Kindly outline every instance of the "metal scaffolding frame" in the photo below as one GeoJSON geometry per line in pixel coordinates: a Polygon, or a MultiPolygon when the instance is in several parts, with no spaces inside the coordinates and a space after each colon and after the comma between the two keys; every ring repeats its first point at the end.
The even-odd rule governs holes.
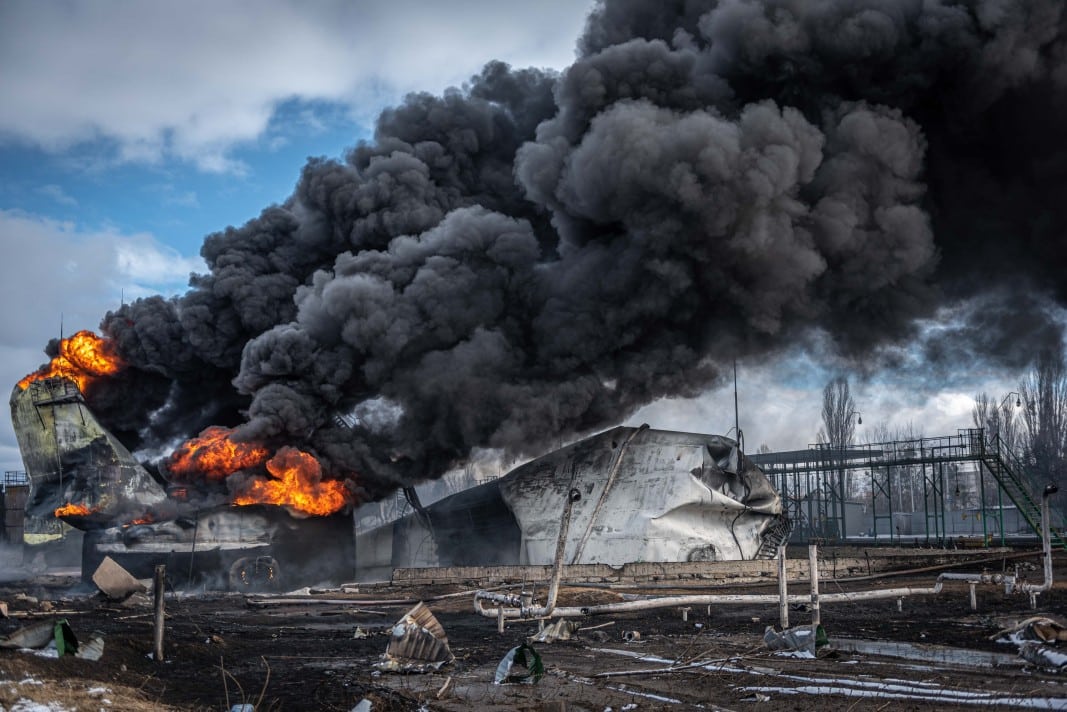
{"type": "MultiPolygon", "coordinates": [[[[748,455],[770,479],[782,496],[785,513],[793,521],[792,543],[816,541],[899,544],[910,543],[938,546],[961,543],[986,546],[1039,537],[1041,491],[1046,483],[1036,481],[1022,461],[995,435],[988,439],[982,429],[961,429],[954,435],[835,447],[825,443],[813,444],[806,450],[748,455]],[[970,530],[961,532],[960,517],[969,520],[970,530]]],[[[1053,540],[1067,548],[1067,541],[1062,538],[1067,521],[1058,509],[1052,513],[1053,540]]]]}

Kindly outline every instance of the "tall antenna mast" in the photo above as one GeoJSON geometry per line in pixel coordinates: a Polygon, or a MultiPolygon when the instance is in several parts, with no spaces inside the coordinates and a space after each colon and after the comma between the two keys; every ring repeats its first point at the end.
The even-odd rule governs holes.
{"type": "Polygon", "coordinates": [[[733,388],[735,412],[735,429],[738,445],[741,446],[742,442],[742,438],[741,431],[739,427],[738,397],[737,388],[737,368],[736,357],[733,358],[733,388]]]}

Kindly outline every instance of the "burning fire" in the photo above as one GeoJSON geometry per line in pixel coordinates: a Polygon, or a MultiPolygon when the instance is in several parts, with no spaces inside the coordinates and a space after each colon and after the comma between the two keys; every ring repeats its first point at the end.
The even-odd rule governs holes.
{"type": "Polygon", "coordinates": [[[24,390],[33,382],[44,378],[61,377],[73,381],[83,393],[87,386],[97,378],[114,374],[125,368],[125,364],[115,351],[114,345],[109,341],[87,330],[82,330],[60,342],[59,354],[53,358],[49,364],[19,381],[17,385],[24,390]]]}
{"type": "Polygon", "coordinates": [[[54,516],[58,518],[68,516],[86,516],[94,512],[95,510],[81,504],[71,503],[67,504],[54,510],[54,516]]]}
{"type": "Polygon", "coordinates": [[[167,463],[167,468],[173,475],[186,480],[201,477],[215,481],[223,480],[231,473],[261,465],[271,456],[266,448],[253,443],[234,442],[230,438],[234,430],[219,426],[210,426],[196,438],[187,442],[172,453],[167,463]]]}
{"type": "Polygon", "coordinates": [[[305,514],[322,516],[335,513],[352,502],[351,494],[342,481],[323,480],[321,466],[315,457],[298,449],[286,447],[282,449],[265,465],[274,479],[252,480],[241,488],[241,492],[235,496],[233,502],[238,505],[269,504],[285,506],[305,514]]]}

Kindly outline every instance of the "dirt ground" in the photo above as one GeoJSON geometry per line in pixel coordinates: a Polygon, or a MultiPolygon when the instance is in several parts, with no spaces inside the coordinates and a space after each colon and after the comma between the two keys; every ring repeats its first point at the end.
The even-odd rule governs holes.
{"type": "MultiPolygon", "coordinates": [[[[677,608],[584,618],[578,640],[535,645],[547,670],[539,684],[493,684],[494,673],[503,654],[539,630],[536,622],[512,623],[499,635],[495,620],[475,615],[469,588],[365,586],[357,593],[321,592],[295,603],[231,594],[168,593],[164,662],[151,660],[153,638],[151,601],[115,603],[82,586],[74,576],[40,575],[0,586],[0,600],[8,603],[12,617],[0,620],[0,636],[40,619],[66,618],[80,641],[100,632],[106,642],[101,660],[51,659],[13,650],[0,650],[0,711],[30,710],[29,701],[59,704],[52,710],[227,710],[242,702],[258,710],[350,710],[366,698],[375,710],[743,710],[750,709],[895,710],[960,709],[980,707],[1067,709],[1067,674],[1035,667],[1018,657],[1016,647],[990,640],[996,632],[1030,616],[1067,614],[1067,556],[1057,555],[1054,589],[1040,596],[1034,611],[1024,595],[1006,596],[1002,586],[979,586],[976,611],[971,611],[967,584],[948,583],[940,595],[908,597],[899,611],[896,600],[826,604],[821,619],[831,641],[813,660],[772,653],[762,641],[767,625],[779,626],[777,606],[727,605],[691,608],[685,621],[677,608]],[[419,600],[425,600],[447,633],[456,661],[428,675],[384,673],[374,669],[387,645],[392,625],[419,600]],[[640,640],[624,641],[626,631],[639,631],[640,640]]],[[[864,581],[822,583],[822,592],[933,585],[936,571],[864,581]]],[[[560,605],[618,602],[638,588],[565,587],[560,605]]],[[[1029,580],[1040,581],[1039,557],[985,564],[988,573],[1011,572],[1020,561],[1029,580]]],[[[775,593],[775,586],[680,588],[677,593],[775,593]]],[[[793,626],[811,622],[808,610],[790,611],[793,626]]],[[[807,583],[794,582],[790,593],[806,593],[807,583]]],[[[663,596],[672,590],[659,588],[642,592],[663,596]]]]}

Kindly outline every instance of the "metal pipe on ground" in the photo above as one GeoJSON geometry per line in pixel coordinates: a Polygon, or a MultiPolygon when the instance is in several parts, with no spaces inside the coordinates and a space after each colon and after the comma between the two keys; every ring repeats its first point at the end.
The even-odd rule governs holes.
{"type": "Polygon", "coordinates": [[[578,488],[571,488],[568,493],[561,519],[553,570],[546,603],[543,607],[530,606],[531,597],[523,595],[493,593],[482,590],[475,592],[474,605],[476,612],[482,615],[487,615],[480,602],[486,600],[501,604],[500,608],[494,609],[490,615],[496,617],[498,622],[498,632],[503,633],[505,618],[519,618],[523,619],[544,618],[553,615],[561,581],[564,557],[573,505],[582,498],[578,488]],[[501,606],[506,605],[519,607],[506,609],[501,606]]]}
{"type": "MultiPolygon", "coordinates": [[[[778,594],[699,594],[693,595],[663,597],[578,607],[555,606],[552,612],[553,617],[574,617],[647,610],[659,608],[685,606],[775,604],[782,600],[778,594]]],[[[930,587],[906,587],[865,591],[831,593],[820,596],[821,603],[855,602],[918,595],[934,595],[941,592],[943,584],[940,580],[930,587]]],[[[475,593],[474,607],[476,612],[486,617],[495,618],[502,609],[506,619],[533,618],[520,608],[487,608],[481,603],[501,594],[485,594],[475,593]]],[[[785,596],[788,603],[805,604],[811,601],[810,594],[785,596]]]]}
{"type": "Polygon", "coordinates": [[[812,630],[821,623],[821,603],[852,602],[896,598],[900,610],[903,598],[916,595],[935,595],[941,593],[944,581],[962,581],[970,584],[972,609],[977,608],[974,587],[978,584],[1005,584],[1005,593],[1017,590],[1029,593],[1032,608],[1036,608],[1036,596],[1051,588],[1053,575],[1049,524],[1048,497],[1057,491],[1056,485],[1049,485],[1045,490],[1042,502],[1042,531],[1044,562],[1044,580],[1042,584],[1017,584],[1015,576],[996,574],[940,573],[932,587],[904,587],[854,592],[843,592],[820,595],[818,589],[817,546],[809,545],[809,576],[811,580],[811,593],[807,596],[786,593],[784,547],[779,550],[779,594],[705,594],[659,597],[639,600],[579,607],[556,607],[561,570],[562,553],[574,495],[578,492],[572,489],[561,522],[560,541],[548,600],[544,607],[527,607],[514,595],[476,591],[474,598],[474,609],[480,615],[498,619],[498,626],[505,619],[527,619],[550,616],[574,617],[647,610],[678,606],[742,605],[778,603],[783,629],[788,625],[788,603],[809,603],[812,608],[812,630]],[[498,603],[498,608],[485,608],[483,601],[498,603]]]}

